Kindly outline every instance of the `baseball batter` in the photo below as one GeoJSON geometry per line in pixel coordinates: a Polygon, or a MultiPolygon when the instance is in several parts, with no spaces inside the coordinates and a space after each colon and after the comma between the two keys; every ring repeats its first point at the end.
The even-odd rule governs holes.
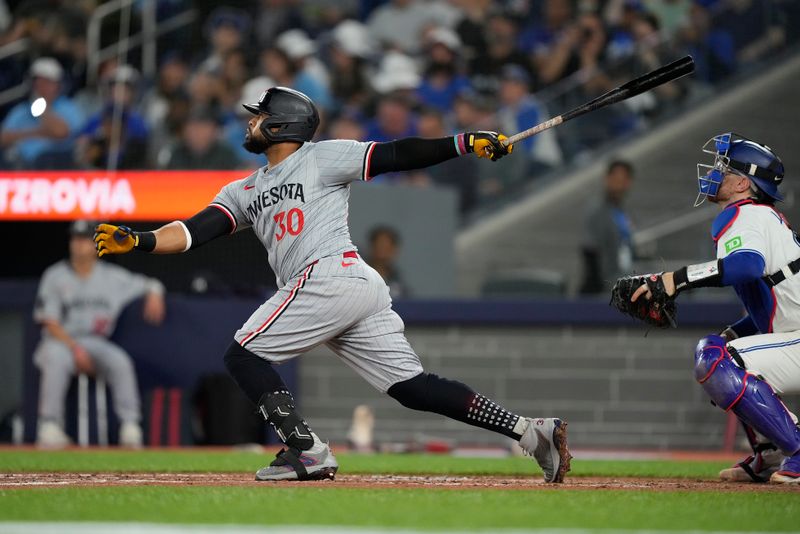
{"type": "MultiPolygon", "coordinates": [[[[695,377],[718,407],[736,414],[744,426],[754,454],[719,475],[724,480],[800,484],[800,433],[796,418],[781,401],[780,395],[800,393],[800,275],[800,241],[786,219],[774,206],[783,198],[778,188],[784,177],[784,165],[770,148],[732,133],[712,137],[702,150],[714,156],[713,165],[698,164],[699,194],[695,206],[707,199],[723,207],[711,226],[717,259],[662,274],[661,281],[668,296],[696,287],[733,286],[747,312],[746,316],[717,335],[710,335],[700,340],[695,353],[695,377]]],[[[646,284],[632,294],[632,301],[652,294],[646,284]]]]}
{"type": "Polygon", "coordinates": [[[72,376],[77,373],[102,374],[111,387],[116,413],[121,423],[119,441],[122,446],[137,447],[142,445],[140,402],[134,368],[130,358],[124,350],[108,339],[123,308],[135,298],[145,295],[144,318],[152,323],[159,323],[164,316],[163,286],[159,281],[134,273],[115,265],[97,260],[93,240],[95,223],[78,219],[70,228],[70,258],[46,268],[39,286],[33,318],[44,327],[42,340],[34,352],[34,361],[41,371],[37,443],[40,447],[53,448],[66,446],[71,442],[63,430],[64,401],[72,376]]]}
{"type": "Polygon", "coordinates": [[[565,423],[558,418],[522,418],[462,384],[426,372],[404,335],[404,323],[392,309],[388,289],[379,274],[362,260],[351,240],[347,223],[350,182],[370,179],[378,174],[427,167],[470,152],[495,161],[513,150],[502,145],[503,136],[493,132],[472,132],[439,139],[407,138],[385,143],[338,140],[311,142],[320,120],[314,103],[302,93],[278,86],[265,91],[257,104],[244,105],[254,116],[249,122],[244,145],[251,152],[265,154],[269,163],[248,177],[226,185],[209,206],[188,220],[172,222],[153,232],[135,232],[126,227],[99,224],[96,237],[98,255],[125,253],[134,249],[157,253],[181,253],[225,234],[251,227],[265,247],[280,290],[253,313],[237,333],[224,358],[229,372],[287,446],[272,463],[256,473],[256,480],[304,480],[332,478],[339,467],[328,445],[322,442],[299,414],[292,397],[274,367],[323,343],[373,386],[409,408],[433,412],[517,439],[525,452],[537,459],[547,482],[561,482],[570,466],[565,423]]]}

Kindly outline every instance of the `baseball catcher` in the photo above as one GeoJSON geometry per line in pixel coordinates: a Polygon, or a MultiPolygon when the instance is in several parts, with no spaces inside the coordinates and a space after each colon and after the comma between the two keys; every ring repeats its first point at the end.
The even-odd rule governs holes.
{"type": "Polygon", "coordinates": [[[701,339],[696,347],[694,376],[716,406],[736,414],[742,424],[753,451],[746,459],[719,474],[723,480],[800,484],[800,433],[796,417],[782,402],[780,395],[800,393],[800,275],[800,240],[774,204],[783,199],[778,187],[784,178],[784,164],[770,148],[733,133],[725,133],[709,139],[702,151],[714,157],[712,165],[698,164],[698,194],[695,207],[707,199],[723,208],[712,224],[711,233],[718,259],[668,272],[642,277],[626,277],[617,281],[612,294],[612,304],[622,311],[655,326],[674,325],[675,312],[674,299],[681,292],[700,287],[732,286],[748,313],[741,320],[701,339]]]}
{"type": "Polygon", "coordinates": [[[425,372],[419,359],[405,337],[403,321],[392,309],[388,288],[379,274],[362,260],[350,238],[348,223],[349,188],[352,181],[368,180],[380,174],[427,167],[468,153],[495,161],[513,150],[502,143],[504,136],[495,132],[469,132],[438,139],[406,138],[384,143],[341,140],[312,141],[320,120],[315,104],[305,95],[290,88],[274,87],[265,91],[258,103],[244,105],[252,114],[245,137],[245,149],[267,156],[268,164],[249,176],[226,185],[208,207],[186,221],[176,221],[150,233],[109,225],[98,225],[97,248],[99,256],[137,250],[158,253],[181,253],[227,234],[251,227],[268,251],[268,260],[277,277],[279,291],[258,308],[236,333],[223,359],[231,375],[286,445],[273,462],[256,473],[257,481],[332,479],[339,466],[329,446],[318,437],[300,413],[291,393],[274,367],[323,343],[374,387],[410,409],[432,412],[518,440],[523,450],[538,461],[547,482],[561,482],[570,465],[565,422],[557,418],[526,418],[511,412],[462,383],[425,372]]]}

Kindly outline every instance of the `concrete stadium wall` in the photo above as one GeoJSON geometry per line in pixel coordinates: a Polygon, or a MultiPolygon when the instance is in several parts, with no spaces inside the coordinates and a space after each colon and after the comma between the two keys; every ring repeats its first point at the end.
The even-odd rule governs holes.
{"type": "MultiPolygon", "coordinates": [[[[726,415],[710,403],[692,377],[694,345],[706,332],[703,328],[650,332],[646,338],[641,327],[592,328],[576,327],[474,327],[454,326],[432,327],[415,326],[407,329],[408,337],[427,371],[466,383],[518,413],[529,416],[557,416],[569,421],[570,442],[574,447],[675,448],[689,449],[722,447],[726,415]]],[[[327,349],[319,348],[301,358],[299,382],[303,392],[302,411],[311,425],[321,436],[334,442],[345,441],[354,407],[362,403],[372,407],[376,416],[375,439],[380,442],[403,442],[422,436],[458,441],[463,444],[505,445],[510,441],[501,436],[438,416],[405,409],[390,398],[374,390],[327,349]]]]}

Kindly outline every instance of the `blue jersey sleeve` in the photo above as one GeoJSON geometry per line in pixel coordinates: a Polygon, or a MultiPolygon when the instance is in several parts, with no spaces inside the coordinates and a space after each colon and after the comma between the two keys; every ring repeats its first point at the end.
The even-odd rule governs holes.
{"type": "Polygon", "coordinates": [[[722,265],[722,284],[726,286],[737,285],[754,281],[759,279],[764,275],[765,263],[764,259],[760,254],[748,251],[739,251],[719,260],[722,265]]]}

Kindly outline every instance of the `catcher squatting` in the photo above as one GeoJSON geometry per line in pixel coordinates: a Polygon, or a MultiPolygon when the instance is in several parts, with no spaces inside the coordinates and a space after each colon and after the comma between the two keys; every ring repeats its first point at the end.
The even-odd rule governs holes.
{"type": "Polygon", "coordinates": [[[543,470],[545,482],[562,482],[570,465],[565,422],[557,418],[527,418],[514,414],[463,384],[426,372],[404,335],[404,323],[392,309],[388,288],[378,273],[363,262],[351,241],[347,223],[350,182],[386,173],[422,168],[470,153],[495,161],[513,150],[500,142],[506,137],[494,132],[470,132],[437,139],[406,138],[384,143],[337,140],[311,142],[320,121],[316,107],[304,93],[275,86],[264,92],[258,103],[244,106],[253,116],[247,125],[244,147],[253,153],[264,153],[269,163],[248,177],[225,185],[209,206],[187,220],[172,222],[153,232],[136,232],[124,226],[98,225],[96,239],[98,255],[126,253],[134,249],[156,253],[181,253],[233,232],[251,227],[267,250],[271,268],[276,274],[279,291],[255,311],[236,334],[223,359],[231,375],[286,445],[271,464],[256,472],[256,480],[304,480],[333,478],[339,466],[328,445],[320,440],[296,409],[294,400],[274,367],[323,343],[373,386],[411,409],[433,412],[516,439],[525,453],[534,457],[543,470]]]}
{"type": "Polygon", "coordinates": [[[800,275],[800,241],[786,219],[773,205],[783,198],[778,188],[784,177],[784,164],[770,148],[733,133],[726,133],[708,140],[702,151],[715,157],[712,165],[697,164],[699,192],[695,207],[707,199],[723,208],[713,222],[711,232],[718,259],[700,264],[687,266],[672,272],[619,278],[612,291],[612,304],[625,313],[656,326],[675,326],[675,297],[683,291],[698,287],[733,286],[748,315],[717,334],[703,337],[696,347],[694,376],[717,407],[734,413],[742,423],[753,452],[748,458],[719,474],[723,480],[800,484],[800,431],[797,418],[782,402],[779,395],[800,393],[800,275]]]}

